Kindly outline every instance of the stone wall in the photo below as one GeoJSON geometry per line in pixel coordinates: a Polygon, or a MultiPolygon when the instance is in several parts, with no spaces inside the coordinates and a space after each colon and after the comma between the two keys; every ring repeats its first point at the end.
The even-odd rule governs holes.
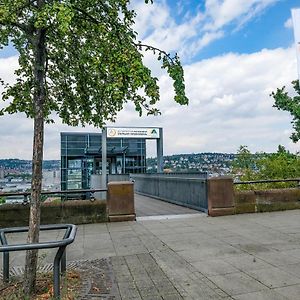
{"type": "Polygon", "coordinates": [[[300,209],[300,188],[288,188],[286,189],[258,190],[248,191],[236,191],[234,195],[235,203],[235,213],[242,213],[263,212],[278,211],[283,210],[296,209],[300,209]]]}
{"type": "Polygon", "coordinates": [[[218,177],[208,179],[208,214],[211,216],[220,216],[245,213],[266,212],[294,209],[300,209],[300,189],[298,188],[277,189],[265,190],[238,191],[234,191],[233,179],[229,177],[218,177]]]}
{"type": "MultiPolygon", "coordinates": [[[[60,203],[43,203],[41,209],[41,223],[44,224],[64,223],[81,224],[107,222],[106,201],[96,201],[92,202],[87,200],[75,200],[73,201],[67,201],[60,203]]],[[[0,206],[0,227],[28,226],[29,210],[29,205],[15,204],[5,204],[0,206]]]]}

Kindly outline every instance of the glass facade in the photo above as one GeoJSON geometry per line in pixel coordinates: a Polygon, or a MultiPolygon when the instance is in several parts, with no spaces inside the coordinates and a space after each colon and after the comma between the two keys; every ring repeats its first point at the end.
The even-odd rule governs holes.
{"type": "MultiPolygon", "coordinates": [[[[102,155],[101,151],[102,135],[95,133],[61,133],[61,190],[76,189],[90,189],[90,178],[91,174],[101,174],[102,155]]],[[[146,171],[146,140],[139,138],[107,138],[107,174],[114,174],[145,173],[146,171]]]]}

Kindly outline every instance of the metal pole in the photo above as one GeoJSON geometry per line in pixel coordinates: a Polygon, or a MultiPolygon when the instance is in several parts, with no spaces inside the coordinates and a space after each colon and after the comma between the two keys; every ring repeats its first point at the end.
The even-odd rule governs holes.
{"type": "Polygon", "coordinates": [[[66,272],[66,251],[64,251],[64,252],[61,259],[61,267],[60,265],[61,269],[61,273],[65,274],[66,272]]]}
{"type": "MultiPolygon", "coordinates": [[[[9,282],[9,252],[7,251],[5,252],[3,252],[3,282],[5,283],[9,282]]],[[[3,245],[7,245],[7,241],[4,233],[2,232],[1,231],[0,236],[1,244],[3,245]]]]}
{"type": "MultiPolygon", "coordinates": [[[[102,166],[101,183],[101,187],[102,189],[106,189],[107,185],[107,146],[107,129],[105,126],[102,131],[102,166]]],[[[103,199],[106,199],[106,192],[101,192],[101,196],[99,196],[103,199]]]]}
{"type": "Polygon", "coordinates": [[[3,252],[3,282],[5,283],[9,282],[9,252],[3,252]]]}
{"type": "Polygon", "coordinates": [[[159,128],[159,138],[156,143],[157,145],[157,173],[162,173],[163,171],[163,129],[161,128],[159,128]]]}
{"type": "Polygon", "coordinates": [[[53,272],[53,276],[54,294],[54,299],[60,299],[60,265],[61,259],[65,251],[66,246],[62,246],[64,247],[60,247],[56,255],[54,261],[53,272]]]}
{"type": "MultiPolygon", "coordinates": [[[[63,253],[62,257],[61,258],[60,265],[62,274],[63,273],[67,272],[66,271],[66,249],[63,253]]],[[[71,230],[71,229],[69,226],[66,230],[64,235],[63,238],[64,239],[68,238],[70,234],[71,230]]]]}

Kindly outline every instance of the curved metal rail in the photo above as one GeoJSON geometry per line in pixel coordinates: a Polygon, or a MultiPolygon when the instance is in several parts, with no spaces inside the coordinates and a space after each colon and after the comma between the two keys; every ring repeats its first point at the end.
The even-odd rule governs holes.
{"type": "MultiPolygon", "coordinates": [[[[72,190],[56,191],[43,191],[42,190],[41,195],[61,195],[59,196],[71,194],[85,193],[89,195],[90,201],[94,201],[94,193],[97,192],[107,192],[107,189],[80,189],[76,190],[72,190]]],[[[1,192],[0,190],[0,197],[15,196],[22,196],[24,197],[23,204],[29,204],[29,198],[31,194],[31,192],[1,192]]]]}
{"type": "Polygon", "coordinates": [[[59,248],[54,259],[53,270],[53,274],[54,296],[55,299],[60,299],[60,272],[64,273],[66,270],[66,247],[74,241],[77,229],[76,225],[70,224],[54,224],[52,225],[41,225],[40,228],[41,231],[46,231],[64,229],[66,230],[64,236],[62,240],[45,242],[28,244],[19,244],[9,245],[6,238],[5,234],[9,233],[13,233],[28,232],[28,227],[18,227],[6,228],[0,229],[0,239],[2,246],[0,246],[0,252],[3,252],[3,281],[8,283],[9,279],[9,252],[14,251],[19,251],[39,249],[59,248]]]}
{"type": "Polygon", "coordinates": [[[262,180],[244,181],[235,181],[234,183],[235,185],[250,184],[270,183],[290,182],[298,182],[299,188],[300,186],[300,178],[290,178],[286,179],[272,179],[262,180]]]}

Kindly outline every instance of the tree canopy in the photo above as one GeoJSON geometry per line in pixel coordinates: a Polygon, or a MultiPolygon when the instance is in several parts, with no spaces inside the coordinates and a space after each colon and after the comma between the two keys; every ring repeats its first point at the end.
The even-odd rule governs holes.
{"type": "MultiPolygon", "coordinates": [[[[274,179],[281,179],[300,178],[300,153],[293,154],[286,150],[284,146],[279,145],[276,153],[267,153],[261,152],[253,154],[248,150],[247,146],[241,146],[237,152],[237,156],[232,165],[232,172],[235,177],[239,178],[240,181],[250,181],[274,179]]],[[[249,185],[240,185],[236,188],[243,189],[253,189],[276,188],[293,187],[297,186],[297,182],[287,183],[268,183],[249,185]]]]}
{"type": "MultiPolygon", "coordinates": [[[[130,0],[0,0],[0,49],[10,44],[19,52],[19,67],[15,72],[17,81],[11,85],[5,84],[2,98],[8,104],[0,110],[0,114],[22,112],[34,120],[34,132],[32,170],[32,178],[28,243],[39,242],[40,208],[44,131],[44,122],[53,122],[52,113],[56,113],[66,124],[76,126],[90,124],[101,128],[108,121],[114,121],[118,113],[126,102],[132,101],[140,115],[145,111],[149,114],[159,113],[155,105],[159,99],[158,79],[151,74],[151,70],[143,64],[143,49],[154,52],[173,81],[176,103],[187,104],[182,67],[178,57],[150,45],[146,45],[138,40],[138,34],[133,29],[135,18],[135,12],[129,8],[130,0]]],[[[31,294],[34,290],[37,261],[37,251],[30,250],[26,255],[24,290],[26,294],[31,294]]],[[[146,4],[153,1],[145,0],[146,4]]]]}
{"type": "Polygon", "coordinates": [[[1,47],[12,43],[19,53],[19,68],[16,72],[17,78],[16,83],[10,86],[6,85],[3,100],[11,99],[9,105],[2,109],[1,113],[23,112],[29,117],[34,118],[35,112],[34,93],[37,87],[35,83],[35,71],[37,50],[44,56],[45,64],[38,67],[44,69],[45,98],[44,102],[43,113],[47,121],[51,121],[51,113],[56,112],[64,123],[75,126],[79,124],[91,124],[102,127],[107,120],[114,121],[117,112],[121,110],[125,102],[132,101],[140,115],[144,109],[151,114],[155,114],[159,112],[154,106],[159,99],[159,90],[156,77],[151,76],[151,71],[143,63],[142,49],[153,51],[162,62],[162,66],[174,81],[175,101],[181,104],[187,104],[183,76],[183,70],[177,55],[172,56],[161,50],[143,43],[137,40],[137,34],[132,28],[136,13],[128,8],[129,0],[112,0],[106,1],[90,0],[86,1],[76,0],[51,1],[9,0],[0,0],[0,43],[1,47]],[[43,50],[36,47],[37,34],[43,37],[45,46],[43,50]]]}
{"type": "Polygon", "coordinates": [[[278,88],[276,92],[272,92],[271,95],[274,98],[275,102],[274,107],[278,108],[277,109],[289,112],[293,118],[292,122],[294,131],[291,136],[292,141],[296,143],[296,142],[300,140],[300,89],[299,80],[297,80],[292,82],[294,90],[295,90],[296,94],[294,97],[288,95],[288,93],[285,88],[285,86],[281,88],[278,88]]]}

